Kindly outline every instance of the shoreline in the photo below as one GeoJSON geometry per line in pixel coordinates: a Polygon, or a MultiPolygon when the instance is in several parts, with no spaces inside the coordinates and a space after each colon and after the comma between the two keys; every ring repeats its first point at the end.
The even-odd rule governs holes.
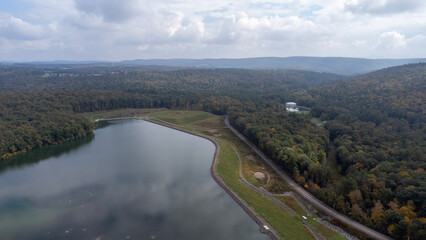
{"type": "Polygon", "coordinates": [[[188,130],[181,129],[175,126],[170,125],[166,123],[157,122],[143,117],[122,117],[124,118],[106,119],[96,119],[96,122],[101,121],[112,121],[129,119],[133,119],[140,120],[148,122],[172,129],[195,136],[200,137],[209,141],[215,146],[215,151],[210,169],[211,176],[218,185],[239,205],[252,219],[259,227],[259,231],[264,234],[268,235],[272,240],[277,240],[282,239],[269,223],[260,216],[259,216],[257,212],[235,193],[231,188],[227,186],[223,179],[219,176],[216,170],[216,166],[218,159],[218,155],[220,147],[216,140],[208,136],[188,131],[188,130]],[[266,225],[268,229],[265,228],[266,225]]]}

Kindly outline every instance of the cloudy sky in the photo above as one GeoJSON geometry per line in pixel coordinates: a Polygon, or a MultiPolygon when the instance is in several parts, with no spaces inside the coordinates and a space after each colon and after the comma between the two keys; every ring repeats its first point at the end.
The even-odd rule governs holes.
{"type": "Polygon", "coordinates": [[[271,56],[333,56],[379,58],[403,58],[426,57],[426,0],[420,0],[253,0],[236,0],[232,1],[220,0],[35,0],[0,0],[0,61],[69,60],[110,60],[168,58],[233,58],[271,56]]]}

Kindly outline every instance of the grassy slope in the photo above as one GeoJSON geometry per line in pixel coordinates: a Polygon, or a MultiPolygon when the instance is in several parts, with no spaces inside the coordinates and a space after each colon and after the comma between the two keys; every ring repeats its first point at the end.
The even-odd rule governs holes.
{"type": "Polygon", "coordinates": [[[219,160],[217,164],[217,171],[222,179],[226,182],[228,186],[250,205],[254,208],[257,213],[272,225],[277,232],[286,239],[312,239],[309,232],[304,227],[297,218],[290,215],[269,199],[261,195],[249,188],[241,182],[239,180],[239,175],[238,171],[239,167],[238,159],[233,150],[225,140],[217,140],[220,146],[219,160]]]}
{"type": "Polygon", "coordinates": [[[212,114],[206,112],[194,111],[166,111],[162,112],[159,112],[150,114],[149,117],[153,118],[157,118],[163,121],[174,124],[181,125],[186,125],[198,121],[207,119],[213,116],[212,114]]]}
{"type": "Polygon", "coordinates": [[[134,109],[129,108],[125,109],[121,109],[105,111],[90,112],[77,114],[78,116],[82,116],[92,121],[96,120],[97,119],[106,118],[127,117],[142,117],[152,113],[160,111],[164,111],[166,109],[134,109]]]}

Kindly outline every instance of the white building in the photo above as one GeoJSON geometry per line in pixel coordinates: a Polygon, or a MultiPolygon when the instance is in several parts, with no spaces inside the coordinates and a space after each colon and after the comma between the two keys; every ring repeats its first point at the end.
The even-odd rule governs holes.
{"type": "Polygon", "coordinates": [[[296,112],[299,111],[297,107],[297,104],[294,102],[287,102],[286,105],[286,111],[292,112],[296,112]]]}

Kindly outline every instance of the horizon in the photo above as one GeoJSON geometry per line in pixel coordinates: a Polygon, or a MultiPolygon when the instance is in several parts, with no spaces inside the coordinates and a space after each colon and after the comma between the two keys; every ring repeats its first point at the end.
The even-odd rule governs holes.
{"type": "Polygon", "coordinates": [[[117,63],[129,61],[154,61],[183,60],[194,60],[198,61],[207,60],[232,60],[255,59],[277,59],[300,58],[320,58],[327,59],[325,58],[335,59],[339,58],[346,59],[369,60],[408,60],[417,59],[426,60],[426,56],[424,57],[402,58],[372,58],[354,57],[332,56],[323,56],[325,57],[317,56],[288,56],[284,57],[268,56],[262,57],[253,57],[235,58],[229,57],[231,58],[225,58],[221,57],[217,58],[146,58],[130,59],[108,60],[77,60],[79,59],[73,60],[62,59],[46,60],[42,60],[20,61],[4,61],[0,59],[0,63],[10,63],[19,64],[44,63],[67,62],[74,63],[72,62],[91,63],[117,63]]]}
{"type": "Polygon", "coordinates": [[[80,0],[16,0],[12,2],[0,2],[0,62],[69,61],[120,61],[132,59],[235,59],[271,56],[289,57],[296,56],[364,58],[369,59],[406,59],[426,57],[426,2],[415,0],[400,1],[386,0],[372,3],[366,0],[327,0],[319,2],[313,0],[299,1],[287,0],[281,1],[269,0],[204,2],[196,5],[190,0],[162,0],[154,2],[143,0],[126,0],[118,2],[107,0],[84,1],[80,0]]]}

